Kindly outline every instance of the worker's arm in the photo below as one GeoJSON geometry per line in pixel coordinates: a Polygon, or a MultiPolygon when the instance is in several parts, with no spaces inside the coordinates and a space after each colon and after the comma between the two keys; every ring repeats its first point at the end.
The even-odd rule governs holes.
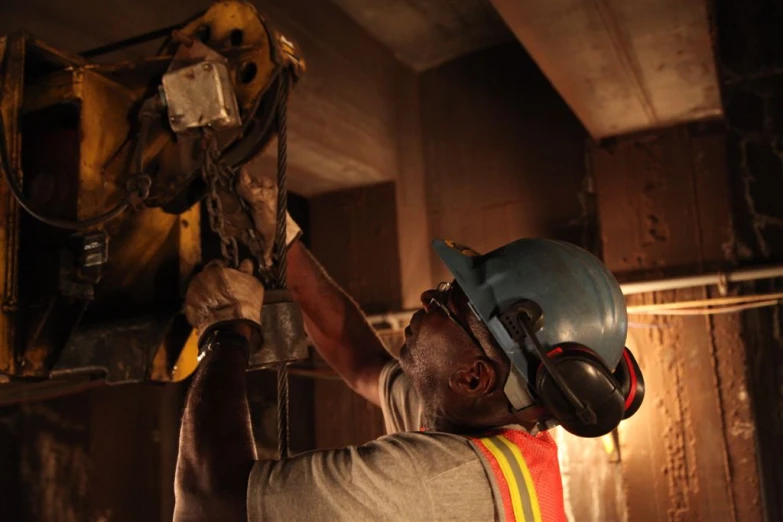
{"type": "MultiPolygon", "coordinates": [[[[297,238],[300,234],[299,228],[289,215],[286,230],[287,234],[286,243],[289,247],[287,259],[287,285],[302,309],[307,333],[320,354],[351,388],[374,404],[380,405],[378,387],[380,371],[391,358],[356,303],[336,284],[297,238]]],[[[255,172],[242,168],[237,187],[238,194],[252,207],[254,223],[260,236],[269,238],[276,227],[277,195],[272,182],[255,172]]]]}
{"type": "Polygon", "coordinates": [[[252,264],[244,263],[239,270],[232,270],[219,263],[211,263],[191,281],[185,300],[185,313],[198,334],[200,352],[203,356],[190,388],[182,421],[175,484],[175,522],[214,521],[247,521],[246,503],[248,478],[256,456],[246,395],[245,372],[247,364],[249,338],[258,343],[264,287],[252,275],[252,264]]]}
{"type": "Polygon", "coordinates": [[[295,299],[302,307],[307,333],[321,356],[343,379],[352,389],[374,404],[380,406],[379,389],[379,377],[382,369],[391,359],[375,331],[368,322],[359,307],[330,277],[301,242],[297,240],[291,244],[288,254],[288,285],[295,299]]]}
{"type": "Polygon", "coordinates": [[[226,521],[247,521],[246,499],[248,478],[256,457],[246,393],[247,338],[232,329],[215,332],[204,344],[205,354],[191,384],[182,421],[175,482],[175,522],[226,521]]]}

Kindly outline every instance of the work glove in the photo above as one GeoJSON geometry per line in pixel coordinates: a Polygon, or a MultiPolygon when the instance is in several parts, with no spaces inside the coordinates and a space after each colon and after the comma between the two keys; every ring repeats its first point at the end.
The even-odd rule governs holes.
{"type": "MultiPolygon", "coordinates": [[[[251,173],[249,169],[243,167],[240,171],[239,180],[237,187],[237,192],[241,198],[245,200],[251,208],[256,230],[268,244],[274,244],[274,240],[277,222],[277,185],[273,180],[260,174],[259,172],[251,173]]],[[[288,213],[286,213],[286,246],[290,246],[302,233],[301,229],[288,213]]]]}
{"type": "Polygon", "coordinates": [[[185,298],[185,314],[190,324],[196,329],[200,343],[204,335],[220,325],[237,321],[243,321],[253,326],[254,336],[260,340],[264,288],[260,281],[253,276],[253,265],[251,260],[244,260],[238,270],[227,267],[223,261],[211,261],[191,280],[185,298]]]}

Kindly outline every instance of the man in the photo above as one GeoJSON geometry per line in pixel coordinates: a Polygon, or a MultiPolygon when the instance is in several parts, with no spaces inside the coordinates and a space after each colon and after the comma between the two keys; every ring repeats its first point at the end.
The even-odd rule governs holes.
{"type": "MultiPolygon", "coordinates": [[[[264,290],[245,263],[238,271],[213,262],[194,278],[186,298],[187,316],[198,332],[204,356],[190,390],[183,420],[177,471],[175,520],[394,520],[494,520],[565,521],[556,448],[546,429],[559,423],[574,433],[591,437],[605,433],[637,409],[644,392],[640,372],[625,348],[626,316],[619,285],[594,257],[570,245],[541,241],[519,241],[484,256],[452,244],[437,242],[436,249],[457,280],[421,294],[423,309],[413,316],[399,362],[392,360],[357,305],[330,278],[296,237],[295,226],[289,219],[288,283],[294,297],[302,306],[307,332],[319,353],[352,389],[383,410],[388,436],[358,447],[313,452],[280,461],[256,461],[245,391],[245,372],[248,342],[257,342],[264,290]]],[[[274,214],[252,179],[243,171],[239,190],[258,216],[274,214]]]]}

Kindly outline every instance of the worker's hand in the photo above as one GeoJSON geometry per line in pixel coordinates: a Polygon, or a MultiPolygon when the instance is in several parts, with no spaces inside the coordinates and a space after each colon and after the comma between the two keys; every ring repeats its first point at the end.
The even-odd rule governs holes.
{"type": "Polygon", "coordinates": [[[238,321],[245,322],[253,327],[256,333],[260,334],[264,289],[263,285],[253,275],[253,266],[251,260],[244,260],[238,270],[229,268],[221,261],[213,261],[206,265],[204,269],[191,280],[185,298],[185,313],[189,322],[197,331],[199,339],[210,330],[222,324],[238,321]]]}
{"type": "MultiPolygon", "coordinates": [[[[237,192],[251,207],[256,230],[262,237],[266,244],[274,244],[275,233],[277,224],[277,186],[274,181],[257,173],[253,174],[248,169],[243,167],[240,172],[237,192]]],[[[288,246],[302,235],[301,229],[287,212],[286,233],[286,245],[288,246]]]]}

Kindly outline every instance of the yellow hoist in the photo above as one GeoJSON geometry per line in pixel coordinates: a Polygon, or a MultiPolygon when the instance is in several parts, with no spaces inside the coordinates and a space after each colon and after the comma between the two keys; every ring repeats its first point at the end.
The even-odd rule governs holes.
{"type": "Polygon", "coordinates": [[[251,354],[251,368],[278,364],[281,407],[287,408],[286,363],[307,357],[301,314],[285,290],[286,110],[288,95],[306,69],[296,44],[277,31],[245,0],[223,0],[185,23],[77,55],[60,51],[23,33],[0,37],[0,157],[3,176],[0,186],[0,267],[2,295],[0,322],[0,403],[40,396],[79,383],[173,382],[186,378],[198,366],[196,340],[181,311],[182,299],[192,273],[202,262],[219,257],[235,267],[245,256],[258,259],[256,274],[268,290],[263,312],[264,343],[251,354]],[[252,216],[234,190],[238,169],[263,152],[277,138],[278,225],[271,267],[254,232],[252,216]],[[156,56],[117,63],[98,63],[90,60],[125,47],[164,37],[156,56]]]}

